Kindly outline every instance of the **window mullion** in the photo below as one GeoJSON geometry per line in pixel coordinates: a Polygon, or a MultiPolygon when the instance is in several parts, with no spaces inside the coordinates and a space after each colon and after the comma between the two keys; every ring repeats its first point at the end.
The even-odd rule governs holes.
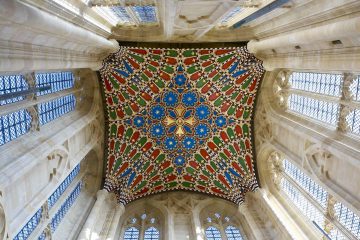
{"type": "Polygon", "coordinates": [[[341,98],[339,110],[337,128],[338,131],[344,133],[348,133],[350,129],[349,122],[348,124],[347,118],[351,112],[353,108],[356,108],[356,106],[350,106],[356,104],[357,106],[357,103],[352,104],[352,99],[350,87],[351,85],[354,81],[356,77],[355,75],[349,73],[345,73],[344,76],[344,80],[341,89],[341,98]]]}

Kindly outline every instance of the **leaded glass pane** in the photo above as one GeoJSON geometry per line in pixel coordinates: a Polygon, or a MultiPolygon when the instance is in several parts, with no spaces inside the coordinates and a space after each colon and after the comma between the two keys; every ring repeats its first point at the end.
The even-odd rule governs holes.
{"type": "Polygon", "coordinates": [[[38,240],[46,240],[46,233],[43,231],[38,238],[38,240]]]}
{"type": "Polygon", "coordinates": [[[356,101],[360,101],[360,75],[358,75],[356,79],[354,81],[350,86],[350,90],[352,94],[354,100],[356,101]]]}
{"type": "Polygon", "coordinates": [[[71,88],[74,86],[74,82],[75,78],[73,73],[71,72],[53,72],[51,73],[39,73],[35,74],[36,83],[36,87],[40,87],[51,86],[51,89],[45,91],[37,92],[37,96],[39,96],[56,92],[71,88]]]}
{"type": "Polygon", "coordinates": [[[158,240],[160,236],[159,232],[155,227],[151,227],[147,229],[144,234],[144,240],[158,240]]]}
{"type": "Polygon", "coordinates": [[[328,195],[327,191],[315,182],[302,171],[292,163],[289,161],[285,159],[283,163],[284,172],[289,176],[301,187],[307,192],[325,209],[327,205],[328,195]]]}
{"type": "Polygon", "coordinates": [[[75,109],[76,101],[75,96],[71,94],[45,103],[38,104],[39,120],[40,124],[43,125],[75,109]]]}
{"type": "Polygon", "coordinates": [[[289,80],[292,88],[312,92],[327,95],[335,96],[339,97],[341,95],[341,91],[343,79],[343,75],[341,74],[320,73],[300,72],[294,72],[290,75],[289,80]]]}
{"type": "Polygon", "coordinates": [[[360,109],[356,109],[351,112],[350,113],[346,118],[349,128],[350,132],[355,134],[360,135],[360,109]]]}
{"type": "Polygon", "coordinates": [[[287,180],[287,179],[283,178],[281,181],[281,188],[287,195],[297,208],[311,221],[315,221],[319,226],[323,226],[324,222],[324,218],[323,213],[316,208],[296,187],[287,180]]]}
{"type": "Polygon", "coordinates": [[[238,6],[239,7],[236,7],[223,17],[220,23],[221,25],[222,23],[222,25],[227,23],[231,20],[238,14],[242,11],[242,8],[238,6]]]}
{"type": "Polygon", "coordinates": [[[42,208],[40,208],[35,214],[20,231],[14,238],[14,240],[24,240],[28,239],[32,232],[33,232],[40,222],[42,214],[42,208]]]}
{"type": "Polygon", "coordinates": [[[119,20],[120,22],[125,23],[129,23],[131,22],[131,18],[126,10],[126,8],[122,6],[113,6],[115,7],[111,7],[111,9],[112,11],[119,20]]]}
{"type": "Polygon", "coordinates": [[[129,227],[131,228],[126,229],[124,235],[124,240],[138,240],[139,238],[139,231],[138,229],[134,227],[129,227]]]}
{"type": "Polygon", "coordinates": [[[205,231],[206,235],[206,239],[209,240],[222,240],[221,234],[219,230],[216,228],[212,226],[208,227],[205,231]]]}
{"type": "Polygon", "coordinates": [[[338,116],[339,108],[339,104],[322,101],[315,99],[307,97],[294,94],[290,94],[288,101],[288,106],[290,111],[296,112],[305,116],[310,117],[329,124],[336,127],[338,116]]]}
{"type": "MultiPolygon", "coordinates": [[[[28,85],[23,75],[10,75],[8,76],[0,76],[0,96],[5,94],[17,92],[27,90],[29,86],[28,85]]],[[[19,101],[24,100],[24,96],[20,96],[18,97],[10,98],[5,100],[1,100],[0,102],[0,106],[3,105],[16,102],[19,101]]]]}
{"type": "Polygon", "coordinates": [[[0,116],[0,146],[10,141],[15,139],[20,136],[26,133],[30,130],[31,125],[31,121],[32,119],[30,113],[26,110],[18,110],[20,111],[13,112],[6,115],[0,116]]]}
{"type": "Polygon", "coordinates": [[[335,210],[336,216],[339,222],[347,229],[357,238],[360,239],[360,217],[344,205],[339,202],[335,204],[335,210]]]}
{"type": "Polygon", "coordinates": [[[131,7],[134,12],[141,23],[152,23],[157,22],[156,9],[156,7],[154,6],[149,5],[145,6],[133,6],[131,7]]]}
{"type": "Polygon", "coordinates": [[[227,240],[243,240],[243,238],[242,237],[239,229],[233,226],[230,226],[226,227],[225,231],[227,238],[227,240]]]}
{"type": "Polygon", "coordinates": [[[76,166],[66,178],[53,193],[48,199],[48,208],[51,209],[55,204],[63,193],[64,193],[67,188],[75,178],[78,174],[80,171],[80,164],[76,166]]]}
{"type": "Polygon", "coordinates": [[[330,234],[328,234],[331,239],[332,240],[347,240],[348,238],[344,236],[344,234],[336,228],[332,229],[330,232],[330,234]]]}
{"type": "Polygon", "coordinates": [[[75,188],[71,193],[69,196],[54,216],[51,221],[50,228],[51,226],[51,231],[54,232],[61,222],[64,217],[71,207],[79,195],[81,191],[82,184],[80,181],[75,188]]]}

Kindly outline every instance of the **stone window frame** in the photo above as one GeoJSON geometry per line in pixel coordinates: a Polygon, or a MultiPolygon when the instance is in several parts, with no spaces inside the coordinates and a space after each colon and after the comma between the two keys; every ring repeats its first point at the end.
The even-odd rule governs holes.
{"type": "Polygon", "coordinates": [[[125,234],[126,230],[132,227],[135,227],[139,232],[139,240],[143,240],[145,236],[145,231],[152,227],[154,227],[159,233],[159,240],[164,238],[163,237],[163,232],[161,226],[161,218],[155,211],[147,210],[148,209],[141,211],[137,211],[128,216],[123,225],[121,233],[121,238],[119,239],[123,239],[125,234]],[[152,222],[152,219],[154,219],[154,222],[152,222]]]}

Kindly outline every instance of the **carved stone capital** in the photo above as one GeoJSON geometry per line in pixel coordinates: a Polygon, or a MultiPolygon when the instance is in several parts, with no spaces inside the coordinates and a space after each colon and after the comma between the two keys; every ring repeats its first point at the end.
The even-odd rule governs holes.
{"type": "Polygon", "coordinates": [[[31,120],[30,131],[38,131],[40,130],[39,115],[37,109],[37,105],[35,105],[33,106],[28,108],[27,110],[29,113],[31,117],[31,120]]]}
{"type": "Polygon", "coordinates": [[[276,189],[280,190],[281,187],[280,186],[282,177],[283,167],[283,158],[281,154],[279,152],[275,151],[269,155],[268,162],[268,164],[272,180],[276,189]]]}

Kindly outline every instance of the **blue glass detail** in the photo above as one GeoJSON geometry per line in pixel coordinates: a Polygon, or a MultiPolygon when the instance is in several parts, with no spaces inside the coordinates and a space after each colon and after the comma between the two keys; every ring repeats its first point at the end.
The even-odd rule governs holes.
{"type": "Polygon", "coordinates": [[[206,105],[201,105],[196,108],[196,114],[195,112],[196,117],[200,120],[203,120],[209,117],[210,113],[210,108],[206,105]]]}
{"type": "Polygon", "coordinates": [[[126,229],[124,234],[124,238],[122,239],[127,240],[139,240],[139,231],[138,229],[134,227],[129,227],[131,228],[126,229]]]}
{"type": "Polygon", "coordinates": [[[184,148],[188,150],[190,149],[194,149],[195,148],[196,140],[192,137],[185,137],[183,141],[182,142],[184,148]]]}
{"type": "Polygon", "coordinates": [[[238,14],[242,11],[242,7],[238,6],[237,6],[224,16],[220,22],[220,24],[225,24],[227,23],[232,19],[238,14]]]}
{"type": "Polygon", "coordinates": [[[144,240],[158,240],[160,238],[160,234],[156,227],[151,227],[147,229],[144,234],[144,240]]]}
{"type": "Polygon", "coordinates": [[[182,156],[177,156],[174,160],[174,164],[178,166],[184,166],[185,164],[185,158],[182,156]]]}
{"type": "Polygon", "coordinates": [[[46,240],[46,234],[44,231],[39,235],[38,240],[46,240]]]}
{"type": "Polygon", "coordinates": [[[241,234],[239,229],[235,227],[230,225],[231,226],[227,226],[225,230],[225,233],[228,240],[243,240],[243,238],[241,234]]]}
{"type": "MultiPolygon", "coordinates": [[[[0,76],[0,96],[5,94],[17,92],[27,90],[29,87],[23,75],[10,75],[8,76],[0,76]]],[[[19,101],[24,100],[24,96],[18,96],[20,97],[16,97],[0,101],[0,106],[3,105],[16,102],[19,101]]]]}
{"type": "Polygon", "coordinates": [[[71,72],[54,72],[50,73],[36,73],[35,76],[36,83],[36,87],[42,87],[50,85],[51,89],[44,91],[37,92],[37,96],[40,96],[60,91],[67,89],[73,88],[75,79],[74,74],[71,72]]]}
{"type": "Polygon", "coordinates": [[[14,240],[24,240],[28,239],[31,234],[36,228],[39,224],[42,216],[42,208],[40,208],[30,219],[26,224],[19,232],[14,238],[14,240]]]}
{"type": "Polygon", "coordinates": [[[167,137],[165,140],[165,148],[168,150],[172,150],[176,148],[177,144],[177,142],[175,138],[173,137],[167,137]]]}
{"type": "Polygon", "coordinates": [[[195,132],[198,137],[203,138],[207,136],[209,132],[209,129],[207,125],[205,124],[198,124],[195,128],[195,132]]]}
{"type": "Polygon", "coordinates": [[[118,17],[119,21],[123,23],[130,23],[131,19],[129,15],[126,10],[126,8],[121,6],[115,6],[110,8],[114,14],[118,17]]]}
{"type": "Polygon", "coordinates": [[[218,117],[217,117],[215,121],[216,125],[220,128],[224,127],[226,125],[226,121],[227,121],[225,117],[224,116],[220,116],[218,117]]]}
{"type": "Polygon", "coordinates": [[[165,129],[163,125],[161,124],[157,124],[153,126],[152,125],[151,132],[152,136],[156,138],[159,138],[163,136],[164,134],[165,129]]]}
{"type": "Polygon", "coordinates": [[[154,119],[160,120],[164,118],[165,114],[165,110],[162,106],[158,105],[157,105],[151,108],[151,117],[154,119]]]}
{"type": "Polygon", "coordinates": [[[143,127],[145,123],[145,122],[144,118],[140,116],[136,116],[133,121],[135,126],[139,128],[143,127]]]}
{"type": "Polygon", "coordinates": [[[30,113],[26,110],[18,110],[20,111],[13,112],[6,115],[0,116],[0,146],[17,138],[22,135],[23,135],[29,131],[31,126],[31,121],[32,119],[30,113]]]}
{"type": "Polygon", "coordinates": [[[78,164],[65,179],[59,186],[52,194],[48,199],[47,201],[48,203],[48,208],[51,209],[59,199],[60,197],[65,191],[78,174],[79,174],[80,170],[80,164],[78,164]]]}
{"type": "Polygon", "coordinates": [[[178,100],[178,94],[177,94],[173,92],[166,92],[164,95],[164,100],[163,98],[164,103],[168,106],[175,106],[177,104],[178,100]]]}
{"type": "Polygon", "coordinates": [[[186,92],[188,93],[184,93],[182,99],[182,103],[184,103],[186,107],[194,106],[195,104],[198,100],[196,93],[192,92],[186,92]]]}
{"type": "Polygon", "coordinates": [[[76,101],[75,96],[72,94],[44,103],[40,103],[38,106],[39,119],[40,125],[43,125],[49,122],[54,120],[59,117],[65,114],[74,110],[75,109],[76,101]]]}
{"type": "Polygon", "coordinates": [[[219,230],[219,229],[215,228],[217,227],[210,226],[205,230],[206,238],[208,240],[222,240],[221,234],[219,230]]]}
{"type": "Polygon", "coordinates": [[[154,6],[149,5],[145,6],[133,6],[131,7],[139,21],[143,23],[152,23],[157,22],[156,9],[156,7],[154,6]]]}
{"type": "Polygon", "coordinates": [[[66,214],[74,203],[77,198],[80,194],[82,186],[82,182],[79,182],[75,188],[71,193],[64,203],[62,205],[58,211],[54,216],[51,221],[50,225],[51,229],[51,232],[55,232],[56,229],[59,225],[66,214]]]}

